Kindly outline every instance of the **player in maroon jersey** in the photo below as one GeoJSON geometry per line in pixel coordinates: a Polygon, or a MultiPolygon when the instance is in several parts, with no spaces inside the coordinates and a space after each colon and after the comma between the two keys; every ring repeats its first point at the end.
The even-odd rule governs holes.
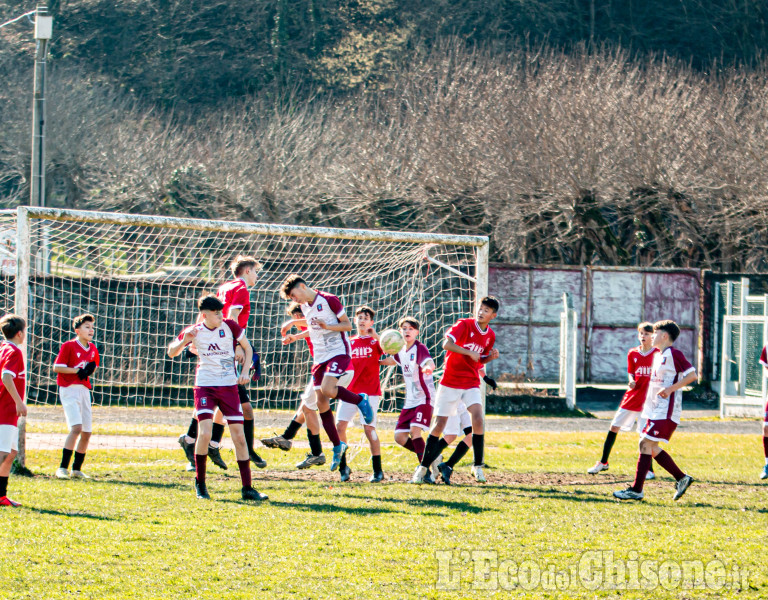
{"type": "Polygon", "coordinates": [[[24,343],[26,324],[23,318],[12,314],[6,314],[0,321],[0,326],[4,339],[0,347],[0,372],[3,384],[0,388],[0,506],[17,507],[21,504],[7,497],[7,488],[12,465],[18,450],[18,417],[27,415],[27,407],[24,401],[26,377],[23,354],[20,347],[24,343]]]}
{"type": "MultiPolygon", "coordinates": [[[[763,445],[765,460],[765,464],[760,476],[760,479],[768,479],[768,401],[764,409],[763,432],[763,445]]],[[[764,346],[761,352],[759,362],[764,368],[768,369],[768,346],[764,346]]]]}
{"type": "MultiPolygon", "coordinates": [[[[608,459],[619,431],[630,431],[637,421],[637,431],[641,432],[646,424],[641,415],[645,402],[651,373],[654,355],[659,350],[651,345],[653,330],[653,324],[647,322],[639,323],[637,328],[640,345],[629,350],[627,358],[628,388],[622,399],[620,406],[615,415],[604,443],[602,457],[596,464],[587,471],[590,474],[596,474],[609,469],[608,459]]],[[[647,479],[655,479],[652,467],[648,472],[647,479]]]]}
{"type": "Polygon", "coordinates": [[[60,399],[70,431],[65,441],[60,465],[55,474],[58,479],[80,478],[85,479],[89,478],[81,470],[92,431],[91,391],[92,387],[90,377],[99,365],[99,353],[92,341],[95,330],[95,320],[92,314],[84,314],[76,317],[72,323],[77,337],[64,343],[56,357],[53,370],[57,375],[60,399]],[[74,450],[74,459],[71,473],[67,470],[74,450]]]}

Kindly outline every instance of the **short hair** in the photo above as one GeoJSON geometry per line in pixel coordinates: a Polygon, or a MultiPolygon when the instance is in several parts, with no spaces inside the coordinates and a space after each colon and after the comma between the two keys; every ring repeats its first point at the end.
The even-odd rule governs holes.
{"type": "Polygon", "coordinates": [[[411,316],[406,316],[401,318],[398,322],[398,327],[401,328],[404,324],[408,324],[414,328],[414,329],[419,330],[420,328],[420,322],[415,318],[411,316]]]}
{"type": "Polygon", "coordinates": [[[298,312],[301,312],[303,316],[303,312],[299,303],[295,302],[291,302],[288,306],[285,312],[289,315],[293,315],[298,312]]]}
{"type": "Polygon", "coordinates": [[[674,321],[670,320],[662,320],[654,323],[653,328],[654,332],[658,331],[662,331],[667,332],[669,336],[671,341],[674,342],[678,337],[680,333],[680,328],[674,321]]]}
{"type": "Polygon", "coordinates": [[[4,337],[8,340],[13,339],[20,331],[24,331],[26,328],[26,323],[24,319],[17,315],[9,313],[0,318],[0,331],[2,331],[4,337]]]}
{"type": "Polygon", "coordinates": [[[300,275],[296,274],[288,275],[281,285],[280,289],[280,293],[281,297],[285,299],[290,300],[290,295],[289,295],[294,288],[301,284],[306,284],[306,282],[300,275]]]}
{"type": "Polygon", "coordinates": [[[89,322],[95,323],[95,318],[92,314],[86,313],[75,317],[73,320],[73,328],[76,330],[80,328],[84,323],[89,322]]]}
{"type": "Polygon", "coordinates": [[[487,296],[482,298],[480,304],[486,306],[491,309],[495,313],[497,313],[500,307],[500,302],[496,297],[492,296],[487,296]]]}
{"type": "Polygon", "coordinates": [[[364,313],[369,315],[372,320],[375,318],[375,311],[367,305],[363,305],[363,306],[358,307],[355,312],[355,316],[359,315],[364,313]]]}
{"type": "Polygon", "coordinates": [[[647,332],[652,333],[654,329],[654,325],[652,323],[648,322],[643,322],[638,324],[637,328],[638,332],[647,332]]]}
{"type": "Polygon", "coordinates": [[[245,269],[251,267],[257,270],[261,270],[262,266],[255,257],[249,256],[238,255],[232,262],[230,266],[232,272],[235,277],[239,277],[245,269]]]}
{"type": "Polygon", "coordinates": [[[198,309],[201,311],[205,310],[218,311],[223,310],[224,306],[224,302],[223,304],[216,295],[211,294],[207,294],[200,298],[198,302],[198,309]]]}

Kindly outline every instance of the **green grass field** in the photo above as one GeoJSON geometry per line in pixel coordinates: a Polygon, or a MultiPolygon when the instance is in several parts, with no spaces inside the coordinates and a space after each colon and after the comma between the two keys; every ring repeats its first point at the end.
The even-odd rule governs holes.
{"type": "Polygon", "coordinates": [[[91,481],[59,481],[50,477],[58,462],[58,451],[33,452],[27,463],[38,475],[33,479],[11,477],[9,495],[25,505],[20,509],[1,510],[0,598],[418,598],[599,597],[632,598],[767,597],[768,588],[766,487],[757,478],[763,462],[759,436],[712,436],[678,433],[670,449],[680,465],[697,479],[681,502],[672,502],[672,480],[665,476],[647,485],[645,502],[619,503],[610,494],[631,478],[636,460],[636,435],[619,436],[608,474],[594,477],[583,474],[599,455],[603,434],[499,433],[488,435],[488,485],[472,483],[466,458],[457,470],[457,486],[413,486],[406,483],[416,463],[412,455],[388,445],[384,449],[384,467],[391,479],[380,485],[369,484],[368,451],[361,451],[352,462],[353,482],[342,484],[326,468],[298,472],[292,469],[304,451],[265,450],[270,469],[255,473],[254,486],[270,495],[269,503],[254,505],[240,501],[236,465],[225,473],[210,466],[209,488],[213,502],[196,501],[179,451],[91,451],[84,469],[96,477],[91,481]],[[611,584],[623,581],[628,589],[612,589],[611,584]]]}

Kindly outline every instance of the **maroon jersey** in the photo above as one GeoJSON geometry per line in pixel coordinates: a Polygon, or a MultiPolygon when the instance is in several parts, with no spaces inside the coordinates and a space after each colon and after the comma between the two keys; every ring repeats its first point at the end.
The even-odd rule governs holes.
{"type": "Polygon", "coordinates": [[[628,390],[624,395],[619,408],[631,411],[642,411],[645,402],[652,369],[654,355],[659,349],[653,348],[644,353],[641,347],[635,347],[628,352],[627,361],[627,372],[633,376],[635,383],[635,387],[628,390]]]}
{"type": "Polygon", "coordinates": [[[764,367],[768,368],[768,352],[767,350],[768,346],[764,346],[761,352],[759,363],[760,364],[764,367]]]}
{"type": "Polygon", "coordinates": [[[246,328],[250,313],[250,295],[244,280],[238,279],[225,283],[218,288],[217,295],[218,299],[225,305],[222,311],[224,318],[228,318],[230,308],[237,308],[241,309],[236,321],[240,327],[244,329],[246,328]]]}
{"type": "MultiPolygon", "coordinates": [[[[22,351],[14,344],[8,341],[4,341],[0,346],[0,371],[3,375],[7,373],[12,374],[15,388],[20,397],[24,400],[24,394],[26,378],[23,355],[22,351]]],[[[11,425],[16,426],[18,421],[15,401],[3,383],[0,387],[0,425],[11,425]]]]}
{"type": "MultiPolygon", "coordinates": [[[[483,365],[481,361],[475,362],[468,356],[448,351],[447,355],[441,385],[455,389],[471,389],[480,387],[480,377],[479,372],[483,365]]],[[[446,333],[446,337],[459,346],[477,352],[483,357],[487,357],[495,343],[495,334],[490,327],[483,332],[474,318],[459,319],[454,326],[446,333]]]]}
{"type": "Polygon", "coordinates": [[[349,391],[359,394],[364,393],[370,396],[381,396],[380,375],[380,369],[379,360],[384,353],[376,339],[370,336],[356,336],[351,339],[351,354],[354,376],[348,387],[349,391]]]}
{"type": "MultiPolygon", "coordinates": [[[[75,338],[64,343],[61,348],[55,360],[55,366],[83,369],[90,362],[95,362],[98,367],[99,363],[99,354],[95,345],[90,342],[87,347],[81,344],[79,339],[75,338]]],[[[57,373],[57,385],[61,387],[67,387],[73,385],[84,385],[89,389],[93,389],[89,378],[83,380],[79,379],[76,373],[57,373]]]]}

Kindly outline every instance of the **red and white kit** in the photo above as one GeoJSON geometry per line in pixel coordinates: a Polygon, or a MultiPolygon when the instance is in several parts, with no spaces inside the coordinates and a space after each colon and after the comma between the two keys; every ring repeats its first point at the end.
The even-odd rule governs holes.
{"type": "Polygon", "coordinates": [[[427,347],[422,343],[417,341],[409,348],[401,350],[398,354],[393,356],[394,360],[400,365],[405,383],[406,396],[404,405],[395,428],[395,432],[409,432],[411,426],[417,426],[428,431],[431,422],[435,393],[434,379],[432,375],[425,375],[421,369],[432,359],[427,347]]]}
{"type": "Polygon", "coordinates": [[[235,346],[246,333],[234,320],[225,319],[219,327],[211,330],[202,322],[186,328],[180,333],[177,339],[182,341],[188,330],[197,329],[197,334],[191,343],[197,349],[198,363],[196,370],[194,395],[196,412],[199,420],[211,419],[217,405],[228,421],[238,422],[243,420],[242,408],[239,397],[235,364],[235,346]]]}
{"type": "Polygon", "coordinates": [[[335,325],[340,323],[340,317],[345,316],[345,311],[340,301],[336,296],[323,292],[317,292],[312,304],[306,303],[302,304],[301,308],[308,326],[313,352],[313,365],[312,372],[315,389],[320,389],[323,378],[326,374],[339,379],[348,370],[351,360],[350,354],[351,348],[345,333],[323,329],[317,324],[321,321],[328,325],[335,325]]]}
{"type": "Polygon", "coordinates": [[[251,309],[250,304],[250,294],[244,280],[240,278],[223,284],[218,288],[217,297],[224,305],[222,313],[226,318],[230,308],[242,309],[237,318],[238,325],[245,330],[247,325],[251,309]]]}
{"type": "MultiPolygon", "coordinates": [[[[60,400],[65,413],[66,422],[69,428],[79,424],[84,432],[92,432],[92,415],[90,391],[92,387],[90,379],[80,380],[76,373],[57,373],[57,379],[60,400]]],[[[55,366],[81,369],[90,362],[94,362],[99,365],[100,358],[96,346],[90,342],[85,347],[76,337],[63,344],[55,360],[55,366]]]]}
{"type": "MultiPolygon", "coordinates": [[[[18,419],[15,401],[4,385],[0,385],[0,451],[7,453],[18,450],[18,431],[17,427],[18,419]]],[[[8,341],[4,341],[0,346],[0,373],[12,375],[15,388],[20,397],[24,400],[26,377],[23,354],[16,345],[8,341]]]]}
{"type": "Polygon", "coordinates": [[[627,358],[627,372],[632,375],[636,385],[625,392],[618,410],[612,422],[610,427],[618,427],[623,431],[630,431],[637,420],[638,431],[642,431],[646,422],[641,416],[645,403],[652,370],[653,358],[659,349],[653,347],[645,353],[639,345],[629,350],[627,358]]]}
{"type": "MultiPolygon", "coordinates": [[[[381,398],[380,371],[379,360],[384,354],[377,340],[370,336],[356,336],[351,339],[351,362],[354,373],[351,383],[346,387],[350,391],[357,394],[368,394],[370,404],[376,416],[370,425],[376,427],[378,406],[381,398]]],[[[363,417],[356,405],[339,401],[337,409],[337,421],[345,421],[350,422],[359,412],[362,423],[363,417]]]]}
{"type": "MultiPolygon", "coordinates": [[[[763,367],[768,368],[768,346],[764,346],[761,352],[759,362],[763,367]]],[[[764,425],[768,425],[768,402],[764,409],[764,425]]]]}
{"type": "MultiPolygon", "coordinates": [[[[483,366],[482,361],[475,362],[468,356],[448,351],[444,371],[437,394],[435,414],[439,416],[452,416],[457,414],[458,403],[463,402],[468,407],[482,402],[480,391],[480,370],[483,366]]],[[[461,319],[446,333],[446,337],[459,346],[477,352],[483,357],[487,357],[495,345],[495,334],[489,326],[483,331],[474,318],[461,319]]]]}
{"type": "Polygon", "coordinates": [[[671,346],[662,352],[654,354],[651,377],[647,394],[647,399],[642,416],[648,420],[641,436],[655,441],[668,442],[670,438],[680,421],[682,409],[682,390],[678,390],[667,398],[663,398],[658,395],[662,390],[676,383],[695,371],[682,352],[671,346]]]}

